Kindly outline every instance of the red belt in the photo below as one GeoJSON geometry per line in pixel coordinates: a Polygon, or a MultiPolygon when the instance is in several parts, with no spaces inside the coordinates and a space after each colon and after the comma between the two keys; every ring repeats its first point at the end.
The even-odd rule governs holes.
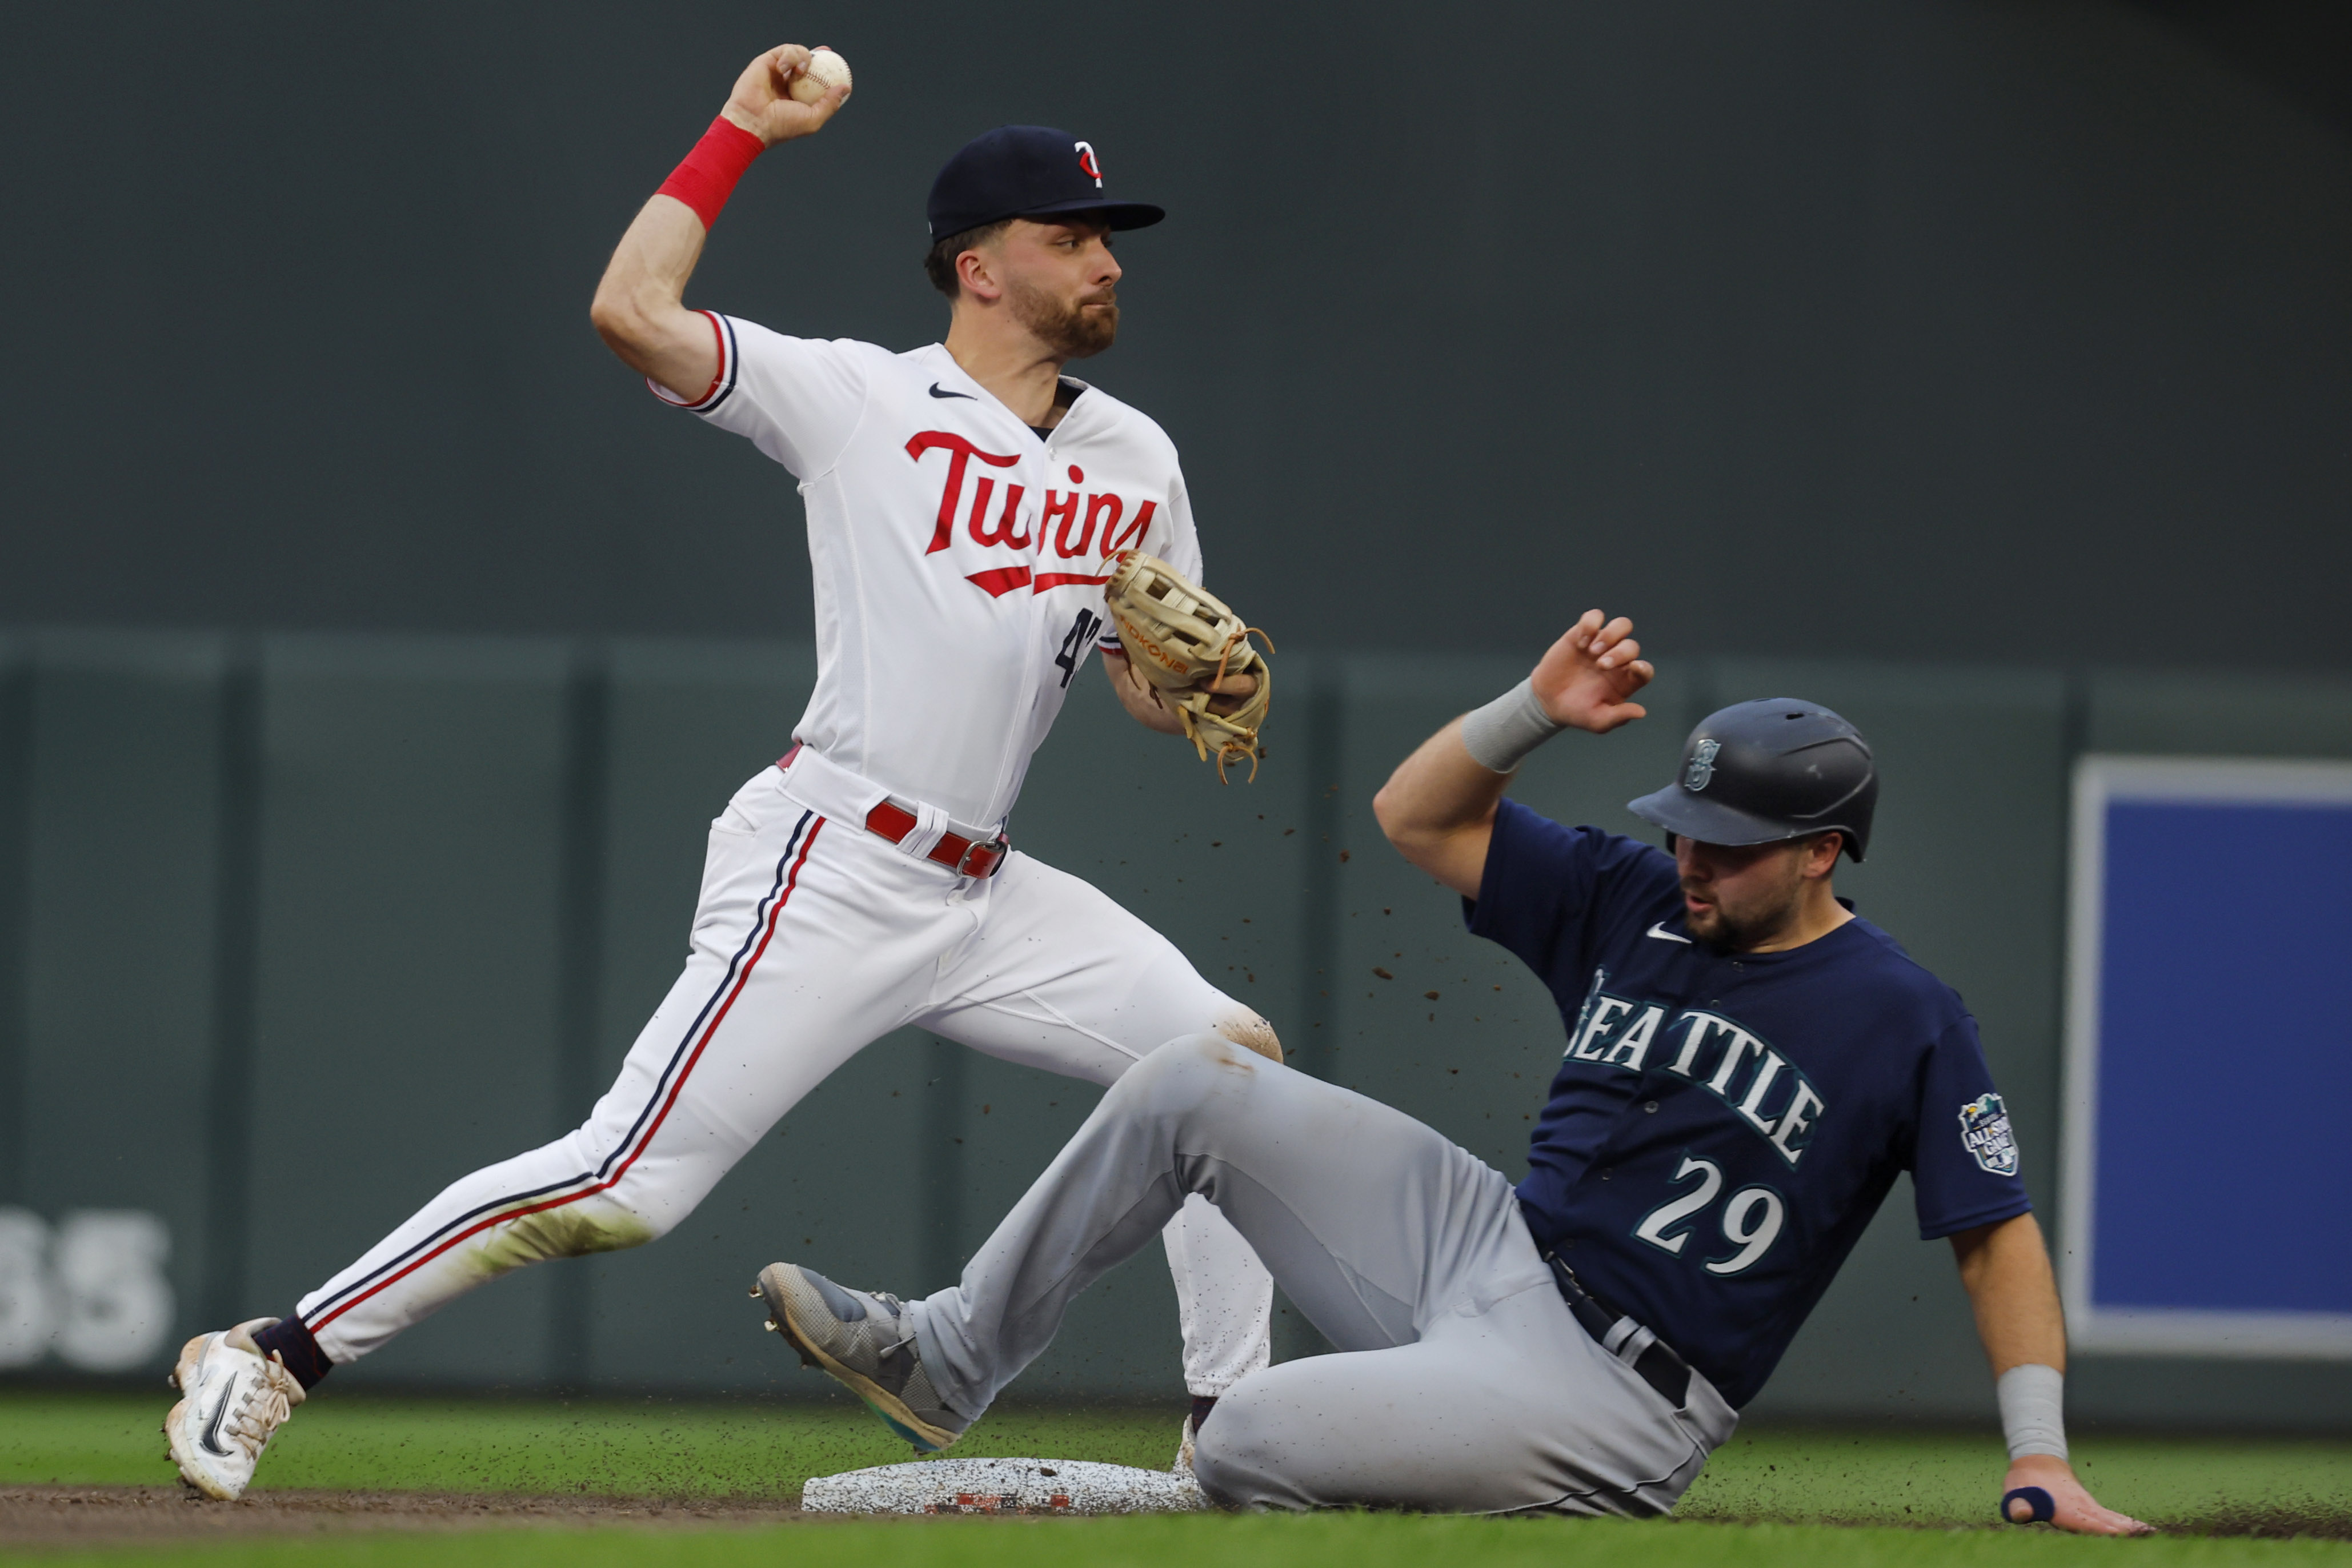
{"type": "MultiPolygon", "coordinates": [[[[925,857],[968,877],[988,878],[999,869],[1009,849],[1008,841],[1001,833],[992,841],[975,841],[951,831],[944,833],[925,857]]],[[[895,844],[900,843],[918,827],[918,817],[886,799],[867,814],[866,829],[895,844]]]]}

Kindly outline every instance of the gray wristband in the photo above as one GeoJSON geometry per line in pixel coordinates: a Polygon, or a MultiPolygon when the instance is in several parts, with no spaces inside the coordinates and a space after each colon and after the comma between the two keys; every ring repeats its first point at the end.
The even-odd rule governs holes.
{"type": "Polygon", "coordinates": [[[1531,680],[1523,680],[1501,696],[1464,716],[1462,740],[1471,757],[1487,769],[1501,774],[1513,773],[1537,747],[1565,727],[1549,717],[1532,690],[1531,680]]]}
{"type": "Polygon", "coordinates": [[[2027,1364],[2010,1368],[1997,1379],[1997,1397],[2011,1460],[2030,1454],[2053,1456],[2063,1460],[2069,1456],[2063,1425],[2063,1374],[2047,1364],[2027,1364]]]}

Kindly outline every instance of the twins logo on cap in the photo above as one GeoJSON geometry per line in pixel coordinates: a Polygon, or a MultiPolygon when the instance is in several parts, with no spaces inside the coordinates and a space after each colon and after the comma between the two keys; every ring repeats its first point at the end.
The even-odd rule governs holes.
{"type": "Polygon", "coordinates": [[[1013,216],[1045,221],[1083,221],[1121,231],[1150,226],[1166,216],[1156,204],[1109,200],[1096,145],[1056,127],[1005,126],[981,134],[951,157],[934,181],[925,214],[934,238],[960,234],[1013,216]]]}

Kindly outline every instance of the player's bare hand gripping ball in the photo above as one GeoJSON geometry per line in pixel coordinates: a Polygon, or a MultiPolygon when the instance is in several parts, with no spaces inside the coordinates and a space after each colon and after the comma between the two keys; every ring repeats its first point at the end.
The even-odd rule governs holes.
{"type": "Polygon", "coordinates": [[[1546,652],[1530,676],[1531,691],[1555,723],[1600,735],[1646,716],[1646,708],[1630,699],[1655,675],[1653,666],[1640,656],[1640,644],[1632,637],[1633,623],[1624,616],[1607,621],[1598,609],[1589,611],[1546,652]]]}
{"type": "Polygon", "coordinates": [[[850,95],[850,82],[847,63],[829,49],[783,44],[757,57],[740,74],[722,111],[724,117],[769,145],[814,133],[827,122],[850,95]],[[819,89],[806,98],[813,84],[819,89]]]}
{"type": "Polygon", "coordinates": [[[845,58],[837,52],[824,45],[814,47],[802,71],[792,78],[787,91],[793,99],[803,104],[814,105],[824,99],[832,89],[840,88],[845,95],[852,86],[852,74],[845,58]]]}

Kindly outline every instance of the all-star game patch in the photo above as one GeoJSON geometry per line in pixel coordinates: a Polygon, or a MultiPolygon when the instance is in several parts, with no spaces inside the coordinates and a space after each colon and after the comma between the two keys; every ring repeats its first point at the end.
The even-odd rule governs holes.
{"type": "Polygon", "coordinates": [[[1965,1148],[1981,1169],[1999,1176],[2015,1176],[2020,1168],[2019,1154],[2003,1099],[1998,1092],[1990,1092],[1962,1106],[1958,1114],[1965,1148]]]}

